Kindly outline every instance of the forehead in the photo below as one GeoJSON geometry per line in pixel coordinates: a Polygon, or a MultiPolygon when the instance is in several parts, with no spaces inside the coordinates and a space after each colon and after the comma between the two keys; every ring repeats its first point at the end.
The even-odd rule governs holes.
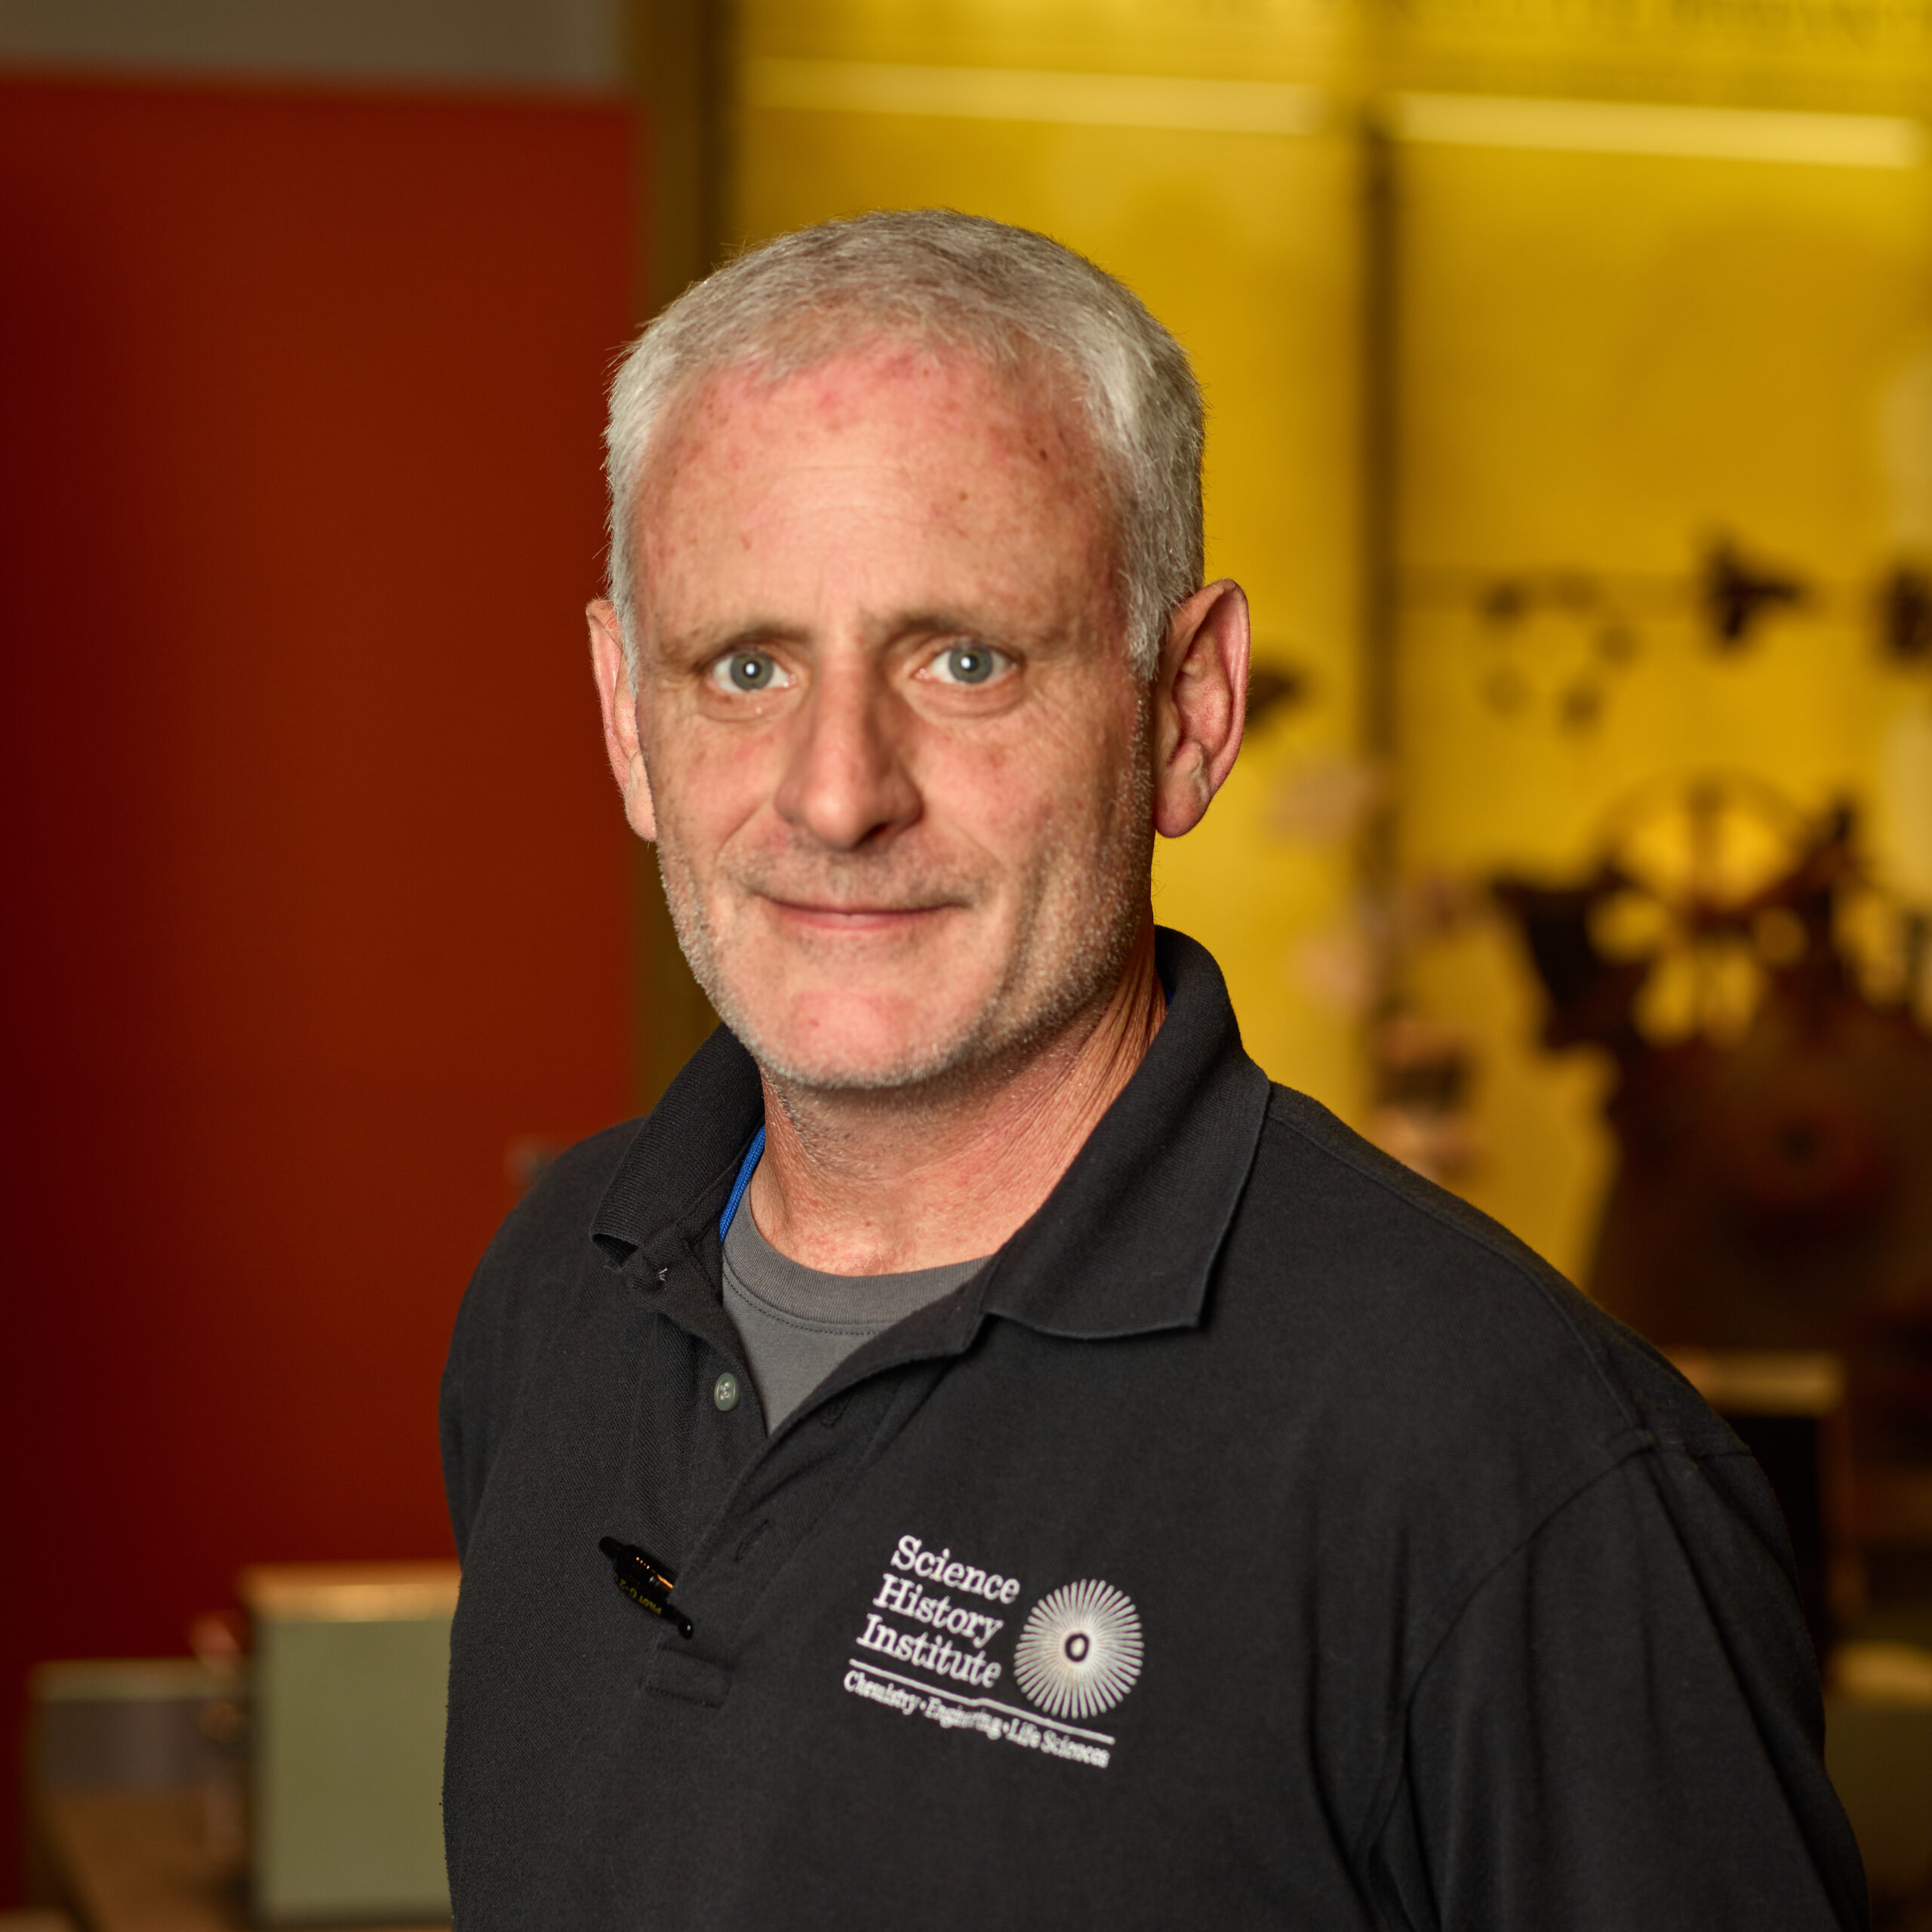
{"type": "Polygon", "coordinates": [[[743,433],[829,435],[848,432],[870,414],[915,412],[921,417],[921,432],[998,444],[1015,435],[1051,438],[1057,453],[1099,474],[1097,456],[1073,371],[1023,344],[998,363],[971,350],[874,331],[834,352],[734,365],[701,373],[669,407],[647,460],[645,481],[743,433]]]}
{"type": "Polygon", "coordinates": [[[888,340],[774,377],[757,369],[729,368],[704,378],[674,407],[637,491],[640,561],[651,601],[688,583],[691,572],[797,575],[801,565],[823,577],[841,555],[872,571],[977,572],[990,581],[1017,572],[1110,580],[1111,522],[1094,445],[1071,381],[1038,365],[1001,371],[972,355],[888,340]]]}

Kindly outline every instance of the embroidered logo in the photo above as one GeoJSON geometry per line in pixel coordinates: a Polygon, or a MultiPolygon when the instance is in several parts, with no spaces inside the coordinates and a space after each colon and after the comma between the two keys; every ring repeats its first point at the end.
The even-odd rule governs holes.
{"type": "Polygon", "coordinates": [[[843,1685],[846,1692],[894,1712],[1060,1759],[1106,1770],[1118,1740],[1112,1734],[1084,1727],[1084,1719],[1117,1705],[1138,1678],[1143,1660],[1142,1625],[1131,1600],[1111,1585],[1090,1580],[1057,1589],[1034,1606],[1014,1655],[1012,1675],[1035,1709],[1032,1712],[995,1696],[1008,1667],[989,1650],[1009,1622],[1002,1614],[1023,1594],[1021,1580],[955,1558],[949,1546],[935,1550],[909,1533],[899,1538],[852,1644],[858,1653],[848,1658],[843,1685]]]}
{"type": "Polygon", "coordinates": [[[1057,1589],[1040,1601],[1028,1615],[1014,1655],[1015,1679],[1028,1700],[1055,1718],[1079,1722],[1109,1710],[1124,1697],[1140,1675],[1143,1656],[1142,1626],[1133,1603],[1124,1593],[1103,1581],[1083,1580],[1057,1589]]]}

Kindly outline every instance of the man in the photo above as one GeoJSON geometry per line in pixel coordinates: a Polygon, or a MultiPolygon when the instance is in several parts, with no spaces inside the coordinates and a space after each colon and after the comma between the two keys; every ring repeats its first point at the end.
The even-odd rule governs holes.
{"type": "Polygon", "coordinates": [[[445,1814],[460,1927],[1222,1926],[1686,1928],[1854,1926],[1865,1911],[1857,1857],[1819,1761],[1817,1680],[1774,1505],[1742,1449],[1668,1367],[1484,1220],[1385,1159],[1246,1059],[1214,962],[1150,916],[1150,845],[1198,823],[1238,749],[1248,644],[1239,589],[1201,580],[1200,405],[1182,352],[1123,288],[1043,238],[958,215],[877,215],[783,238],[698,285],[645,333],[612,397],[611,600],[590,610],[607,745],[632,828],[654,841],[682,945],[724,1022],[648,1120],[601,1134],[560,1161],[497,1236],[463,1305],[445,1386],[445,1465],[466,1575],[454,1639],[445,1814]]]}

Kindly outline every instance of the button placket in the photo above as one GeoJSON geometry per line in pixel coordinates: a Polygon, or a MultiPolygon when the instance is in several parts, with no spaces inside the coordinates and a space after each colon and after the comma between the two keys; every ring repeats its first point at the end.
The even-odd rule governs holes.
{"type": "MultiPolygon", "coordinates": [[[[862,1441],[842,1441],[814,1430],[810,1435],[766,1438],[718,1515],[700,1540],[680,1580],[693,1586],[691,1614],[698,1619],[701,1599],[704,1632],[720,1655],[733,1655],[746,1617],[753,1611],[773,1577],[811,1538],[826,1509],[854,1475],[862,1460],[862,1441]]],[[[740,1401],[749,1392],[740,1385],[740,1401]]]]}
{"type": "Polygon", "coordinates": [[[747,1618],[756,1615],[772,1580],[816,1536],[825,1514],[877,1452],[879,1429],[907,1419],[965,1339],[942,1331],[943,1353],[919,1348],[908,1361],[876,1361],[813,1410],[809,1405],[774,1435],[767,1434],[746,1371],[736,1362],[737,1337],[716,1297],[694,1292],[704,1265],[687,1248],[678,1255],[661,1246],[651,1255],[648,1279],[668,1261],[666,1291],[675,1302],[660,1307],[696,1343],[713,1351],[697,1389],[709,1389],[716,1421],[697,1429],[715,1455],[739,1466],[713,1513],[700,1503],[695,1519],[709,1523],[680,1550],[679,1590],[700,1631],[703,1651],[721,1663],[735,1655],[747,1618]],[[720,1401],[720,1386],[729,1381],[736,1392],[720,1401]],[[742,1407],[747,1420],[729,1420],[742,1407]]]}

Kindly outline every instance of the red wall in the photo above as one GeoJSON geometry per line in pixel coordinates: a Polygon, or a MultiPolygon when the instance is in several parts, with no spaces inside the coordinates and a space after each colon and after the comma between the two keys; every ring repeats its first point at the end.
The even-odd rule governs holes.
{"type": "Polygon", "coordinates": [[[615,106],[18,83],[0,85],[0,1106],[1,1689],[9,1700],[38,1657],[180,1652],[190,1614],[223,1602],[244,1561],[438,1555],[449,1551],[435,1450],[435,1384],[466,1274],[509,1201],[505,1144],[518,1134],[571,1139],[620,1115],[626,1100],[629,855],[598,740],[580,610],[598,582],[600,387],[629,323],[629,123],[615,106]]]}

